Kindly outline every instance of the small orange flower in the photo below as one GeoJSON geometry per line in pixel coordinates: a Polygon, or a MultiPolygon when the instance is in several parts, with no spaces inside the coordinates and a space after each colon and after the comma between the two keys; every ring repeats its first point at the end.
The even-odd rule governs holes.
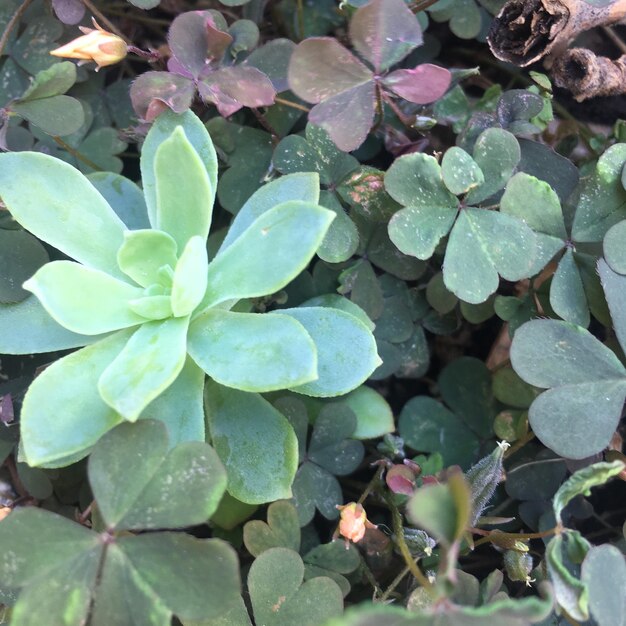
{"type": "Polygon", "coordinates": [[[102,67],[114,64],[125,58],[127,51],[127,45],[122,38],[101,28],[93,18],[92,19],[95,29],[79,27],[83,35],[49,53],[54,56],[66,58],[79,59],[80,64],[93,61],[98,65],[96,72],[102,67]]]}
{"type": "Polygon", "coordinates": [[[338,534],[345,538],[346,542],[351,541],[355,543],[359,542],[363,538],[367,528],[376,528],[376,525],[372,524],[366,517],[366,513],[362,505],[355,502],[352,502],[345,505],[337,505],[336,507],[340,512],[340,518],[338,534]]]}

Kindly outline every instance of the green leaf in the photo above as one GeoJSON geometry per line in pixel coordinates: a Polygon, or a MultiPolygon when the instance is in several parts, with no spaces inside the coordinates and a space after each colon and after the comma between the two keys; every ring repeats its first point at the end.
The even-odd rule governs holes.
{"type": "Polygon", "coordinates": [[[589,607],[591,615],[599,626],[623,625],[626,621],[626,604],[624,600],[624,590],[626,586],[626,565],[623,554],[614,546],[606,544],[599,546],[592,547],[587,554],[582,566],[581,580],[587,587],[589,595],[589,607]]]}
{"type": "Polygon", "coordinates": [[[462,300],[474,304],[482,303],[497,290],[499,284],[498,273],[507,280],[516,281],[529,275],[534,258],[536,242],[533,232],[520,220],[501,213],[469,208],[461,211],[449,237],[443,268],[444,282],[447,288],[454,293],[462,300]]]}
{"type": "Polygon", "coordinates": [[[215,451],[204,442],[189,442],[181,444],[168,451],[168,440],[166,428],[162,423],[151,420],[143,420],[135,424],[122,424],[102,438],[91,453],[89,461],[89,480],[100,511],[108,527],[120,530],[172,528],[196,525],[206,522],[216,509],[226,487],[226,473],[215,451]]]}
{"type": "MultiPolygon", "coordinates": [[[[190,111],[179,114],[164,110],[157,118],[149,132],[143,144],[140,163],[141,167],[142,181],[150,223],[155,227],[157,223],[157,184],[155,166],[156,153],[161,144],[169,138],[178,126],[182,127],[186,138],[193,148],[207,172],[209,179],[211,193],[210,197],[214,198],[217,187],[217,174],[218,164],[216,152],[210,137],[205,127],[197,116],[190,111]]],[[[213,205],[209,202],[209,208],[213,205]]]]}
{"type": "Polygon", "coordinates": [[[357,417],[356,428],[352,434],[352,438],[361,440],[378,438],[395,430],[393,412],[385,399],[378,391],[366,386],[361,386],[343,397],[341,401],[348,405],[357,417]]]}
{"type": "Polygon", "coordinates": [[[469,524],[472,507],[470,489],[468,484],[461,473],[457,472],[450,475],[446,484],[426,485],[422,487],[412,496],[407,505],[407,515],[411,522],[424,528],[427,532],[445,545],[450,546],[458,540],[469,524]]]}
{"type": "Polygon", "coordinates": [[[605,235],[603,246],[605,259],[611,268],[616,272],[622,274],[626,274],[626,258],[624,250],[626,239],[626,220],[622,220],[610,228],[605,235]]]}
{"type": "Polygon", "coordinates": [[[466,194],[474,188],[483,184],[484,180],[483,172],[471,156],[461,148],[454,146],[445,151],[441,165],[443,181],[450,192],[456,195],[466,194]]]}
{"type": "Polygon", "coordinates": [[[262,296],[276,292],[290,282],[304,269],[319,246],[334,217],[333,213],[315,204],[298,201],[290,201],[274,207],[260,216],[227,248],[219,253],[209,266],[207,294],[202,304],[203,309],[228,300],[262,296]]]}
{"type": "Polygon", "coordinates": [[[177,245],[173,238],[165,232],[151,229],[144,229],[124,232],[124,241],[117,254],[118,263],[121,270],[139,285],[145,287],[161,282],[161,275],[159,271],[161,267],[168,265],[173,269],[176,265],[177,259],[177,245]]]}
{"type": "Polygon", "coordinates": [[[27,89],[21,96],[20,101],[43,99],[66,93],[74,84],[77,76],[76,65],[69,61],[65,61],[54,64],[50,68],[38,72],[27,89]]]}
{"type": "Polygon", "coordinates": [[[170,318],[163,321],[149,322],[144,324],[133,334],[119,354],[106,368],[98,380],[98,390],[103,400],[127,420],[135,421],[150,402],[156,398],[173,383],[184,366],[186,355],[186,338],[189,322],[187,318],[170,318]]]}
{"type": "Polygon", "coordinates": [[[297,552],[300,547],[300,529],[297,512],[293,504],[288,501],[277,501],[270,504],[267,513],[267,523],[259,520],[254,520],[245,524],[243,531],[243,538],[246,548],[255,558],[262,553],[271,548],[280,547],[288,548],[297,552]]]}
{"type": "Polygon", "coordinates": [[[299,469],[293,483],[293,494],[299,520],[300,526],[305,526],[314,518],[316,508],[327,519],[333,520],[339,518],[339,513],[335,506],[343,503],[343,497],[341,487],[337,479],[328,471],[313,463],[305,462],[299,469]]]}
{"type": "Polygon", "coordinates": [[[97,389],[98,380],[102,373],[120,352],[130,336],[130,331],[123,331],[62,358],[45,369],[30,385],[23,402],[20,429],[26,459],[30,466],[63,466],[71,456],[72,462],[87,455],[90,449],[100,437],[122,420],[121,416],[102,400],[97,389]],[[54,420],[49,419],[51,415],[55,416],[54,420]]]}
{"type": "Polygon", "coordinates": [[[4,354],[25,354],[49,352],[79,347],[98,341],[103,336],[89,336],[73,333],[56,322],[43,307],[41,303],[33,294],[18,304],[0,305],[0,352],[4,354]]]}
{"type": "Polygon", "coordinates": [[[3,268],[3,274],[0,278],[0,304],[7,304],[24,301],[30,294],[22,288],[23,282],[29,278],[43,265],[49,261],[48,254],[40,242],[28,232],[21,230],[8,230],[0,229],[0,264],[3,268]]]}
{"type": "Polygon", "coordinates": [[[479,441],[476,436],[461,419],[434,399],[424,396],[417,396],[407,402],[400,413],[398,428],[400,435],[408,446],[417,451],[441,453],[446,466],[457,464],[465,468],[469,467],[476,458],[479,451],[479,441]]]}
{"type": "Polygon", "coordinates": [[[552,279],[550,291],[550,303],[555,313],[565,320],[582,327],[588,327],[590,322],[590,315],[583,283],[580,273],[576,264],[574,254],[571,248],[568,248],[559,262],[557,269],[552,279]]]}
{"type": "Polygon", "coordinates": [[[485,182],[469,192],[465,199],[467,204],[476,204],[485,200],[503,188],[513,173],[521,158],[521,152],[519,144],[514,135],[507,131],[499,128],[489,128],[480,135],[475,144],[473,154],[474,160],[484,174],[485,182]]]}
{"type": "Polygon", "coordinates": [[[345,297],[337,294],[324,294],[305,301],[301,306],[308,307],[326,307],[341,310],[359,319],[370,331],[374,330],[375,326],[363,309],[353,302],[345,297]]]}
{"type": "Polygon", "coordinates": [[[47,134],[55,136],[67,136],[79,130],[85,121],[84,111],[80,101],[75,98],[64,95],[57,95],[47,98],[13,102],[10,107],[11,111],[39,128],[47,134]]]}
{"type": "Polygon", "coordinates": [[[214,448],[227,469],[228,477],[228,492],[243,503],[260,504],[291,496],[291,486],[297,469],[298,457],[298,444],[293,429],[283,415],[259,395],[230,389],[209,380],[205,389],[205,407],[209,431],[214,448]]]}
{"type": "Polygon", "coordinates": [[[249,392],[265,392],[282,389],[316,380],[317,376],[317,363],[316,346],[304,327],[290,316],[281,314],[250,314],[213,309],[207,311],[195,319],[190,328],[188,349],[190,355],[205,372],[220,384],[249,392]]]}
{"type": "Polygon", "coordinates": [[[364,382],[381,362],[376,350],[375,340],[368,328],[354,316],[339,310],[325,307],[302,307],[290,309],[283,309],[279,312],[293,317],[304,326],[316,345],[318,360],[318,378],[314,381],[292,388],[295,392],[316,397],[330,397],[348,393],[364,382]]]}
{"type": "Polygon", "coordinates": [[[626,277],[612,271],[610,267],[604,260],[600,259],[597,264],[597,270],[601,280],[604,293],[610,310],[614,331],[623,350],[626,345],[626,277]]]}
{"type": "Polygon", "coordinates": [[[295,552],[286,548],[278,547],[263,552],[253,563],[248,576],[248,584],[255,622],[269,626],[317,626],[336,616],[340,615],[343,609],[343,599],[341,591],[335,582],[325,577],[317,577],[303,583],[304,573],[304,565],[299,555],[295,552]]]}
{"type": "Polygon", "coordinates": [[[590,465],[579,470],[570,476],[561,486],[555,495],[553,501],[553,509],[557,522],[562,523],[561,515],[563,510],[572,499],[578,495],[582,495],[589,496],[593,487],[605,484],[609,480],[624,471],[625,467],[623,461],[618,461],[609,462],[601,462],[590,465]]]}
{"type": "Polygon", "coordinates": [[[374,0],[355,12],[349,26],[349,36],[355,48],[361,56],[371,63],[377,73],[385,71],[408,55],[413,49],[421,45],[423,41],[420,25],[415,16],[408,8],[402,0],[374,0]]]}
{"type": "Polygon", "coordinates": [[[163,141],[155,151],[154,164],[156,208],[156,228],[165,231],[173,237],[178,246],[178,250],[182,251],[192,237],[199,236],[203,241],[207,238],[211,222],[213,191],[208,173],[204,164],[194,146],[188,139],[182,126],[177,126],[168,138],[163,141]]]}
{"type": "Polygon", "coordinates": [[[262,215],[276,206],[291,201],[298,201],[316,205],[319,200],[319,175],[312,173],[294,173],[279,178],[261,187],[250,197],[237,214],[230,227],[220,249],[220,254],[237,239],[262,215]]]}
{"type": "Polygon", "coordinates": [[[618,424],[626,394],[626,370],[614,354],[587,331],[566,322],[551,320],[533,320],[516,330],[511,350],[512,365],[523,380],[535,386],[550,389],[539,396],[530,407],[529,420],[535,434],[548,447],[566,458],[584,458],[600,452],[609,442],[618,424]],[[564,439],[563,432],[569,435],[564,439]]]}
{"type": "Polygon", "coordinates": [[[50,315],[63,326],[74,332],[89,335],[95,335],[129,327],[142,323],[146,320],[132,311],[129,306],[129,301],[138,298],[142,295],[142,290],[105,273],[70,261],[54,261],[41,267],[32,278],[24,283],[24,287],[36,295],[50,315]]]}
{"type": "Polygon", "coordinates": [[[26,229],[42,240],[89,267],[101,270],[115,276],[122,277],[117,265],[117,251],[123,242],[123,233],[126,228],[104,199],[80,172],[71,166],[45,154],[25,152],[0,154],[0,195],[15,219],[26,229]]]}
{"type": "Polygon", "coordinates": [[[202,300],[207,288],[207,280],[208,258],[205,238],[198,236],[193,236],[188,241],[175,267],[172,286],[171,303],[173,315],[179,317],[190,315],[202,300]]]}
{"type": "Polygon", "coordinates": [[[328,231],[317,252],[318,256],[323,260],[329,263],[338,263],[348,260],[356,251],[359,244],[359,234],[356,226],[352,220],[347,214],[335,195],[327,191],[321,191],[320,204],[335,213],[335,217],[328,231]]]}

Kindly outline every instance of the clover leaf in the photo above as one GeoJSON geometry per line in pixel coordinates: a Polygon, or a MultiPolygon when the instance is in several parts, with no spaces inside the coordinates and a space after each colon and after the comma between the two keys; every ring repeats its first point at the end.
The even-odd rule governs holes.
{"type": "Polygon", "coordinates": [[[389,73],[390,68],[402,60],[415,48],[423,43],[421,29],[416,18],[402,0],[374,0],[356,11],[349,25],[349,35],[356,51],[369,65],[365,64],[332,37],[310,37],[298,44],[291,58],[288,74],[289,86],[298,97],[315,104],[309,115],[309,121],[325,129],[339,148],[347,152],[357,149],[364,141],[373,123],[378,100],[388,101],[397,96],[415,104],[426,104],[434,102],[446,92],[450,84],[451,76],[449,70],[430,64],[423,64],[411,69],[398,69],[389,73]]]}
{"type": "Polygon", "coordinates": [[[317,204],[319,184],[316,176],[296,174],[298,185],[287,176],[258,191],[241,210],[216,257],[209,264],[206,247],[216,186],[217,160],[211,140],[202,123],[190,112],[180,116],[166,111],[147,135],[141,157],[145,202],[151,227],[130,231],[92,184],[74,168],[44,154],[23,152],[0,155],[0,194],[15,219],[25,228],[76,261],[60,260],[45,264],[24,284],[36,297],[0,309],[3,323],[0,345],[5,354],[87,346],[55,362],[33,382],[25,398],[20,422],[25,456],[31,465],[60,466],[84,457],[103,434],[122,421],[154,416],[167,422],[173,442],[204,439],[202,400],[205,372],[220,384],[246,392],[264,392],[287,388],[315,397],[345,394],[363,382],[379,363],[373,336],[365,324],[349,313],[328,307],[292,308],[266,314],[235,312],[231,309],[238,300],[268,295],[282,289],[304,269],[322,241],[335,215],[317,204]],[[16,340],[34,334],[39,339],[16,340]]]}

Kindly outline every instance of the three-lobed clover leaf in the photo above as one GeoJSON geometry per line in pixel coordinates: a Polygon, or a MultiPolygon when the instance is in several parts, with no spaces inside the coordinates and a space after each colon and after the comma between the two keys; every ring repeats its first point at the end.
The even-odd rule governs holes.
{"type": "Polygon", "coordinates": [[[328,307],[291,308],[264,315],[230,310],[237,301],[271,294],[283,288],[305,268],[322,241],[335,215],[317,204],[319,185],[316,175],[288,175],[259,190],[242,208],[215,258],[208,264],[206,241],[209,231],[217,179],[217,158],[205,126],[190,112],[180,115],[167,112],[158,118],[145,141],[141,158],[145,203],[151,228],[129,230],[100,193],[75,168],[43,154],[23,152],[1,155],[0,194],[15,219],[26,229],[77,261],[60,260],[45,264],[24,285],[37,296],[0,309],[3,321],[0,345],[4,353],[42,352],[79,346],[87,346],[53,363],[33,382],[24,400],[20,424],[25,456],[31,465],[61,466],[83,457],[103,434],[122,421],[153,417],[167,422],[173,442],[205,439],[202,397],[205,372],[220,384],[247,392],[264,392],[287,388],[315,397],[345,394],[362,383],[379,363],[371,330],[351,314],[328,307]],[[22,344],[23,336],[36,335],[22,344]]]}
{"type": "Polygon", "coordinates": [[[373,0],[356,11],[349,25],[349,36],[356,51],[369,65],[365,64],[332,37],[310,37],[299,43],[292,55],[288,72],[289,86],[294,93],[304,100],[315,104],[309,115],[310,122],[324,128],[339,148],[345,151],[354,150],[362,144],[371,128],[379,99],[389,100],[396,95],[415,104],[430,104],[442,96],[450,86],[451,76],[449,70],[430,64],[422,64],[410,69],[389,70],[423,42],[421,29],[415,16],[402,0],[373,0]]]}

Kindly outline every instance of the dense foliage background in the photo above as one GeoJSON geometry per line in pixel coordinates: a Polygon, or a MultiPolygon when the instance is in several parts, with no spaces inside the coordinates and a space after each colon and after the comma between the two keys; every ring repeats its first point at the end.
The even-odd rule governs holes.
{"type": "MultiPolygon", "coordinates": [[[[0,291],[0,596],[3,624],[279,626],[626,624],[623,421],[626,375],[626,110],[623,95],[578,104],[552,84],[541,63],[522,69],[495,59],[484,40],[502,0],[118,0],[3,0],[0,4],[0,291]],[[144,289],[128,323],[113,310],[115,278],[62,275],[57,305],[44,272],[71,257],[88,266],[93,260],[70,252],[112,247],[110,276],[128,274],[144,289]],[[96,52],[68,53],[79,26],[95,30],[96,52]],[[129,361],[96,388],[90,353],[102,371],[123,350],[129,361]],[[131,368],[146,375],[134,387],[125,384],[131,368]],[[142,338],[132,343],[127,327],[141,323],[142,338]],[[178,222],[179,205],[201,221],[178,222]],[[41,153],[65,161],[81,172],[41,158],[41,153]],[[66,245],[65,230],[83,241],[66,245]]],[[[619,27],[607,34],[585,33],[578,43],[610,56],[624,47],[619,27]]]]}

